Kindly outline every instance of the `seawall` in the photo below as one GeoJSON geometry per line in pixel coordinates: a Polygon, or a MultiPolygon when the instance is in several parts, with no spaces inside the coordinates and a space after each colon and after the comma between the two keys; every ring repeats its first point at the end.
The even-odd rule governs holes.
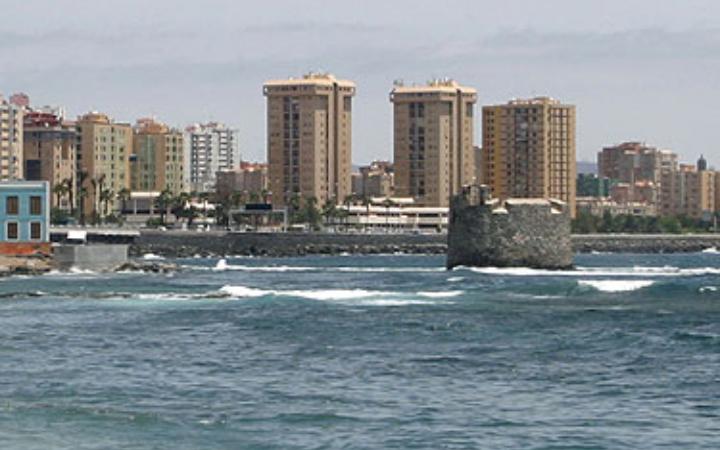
{"type": "MultiPolygon", "coordinates": [[[[333,234],[311,233],[240,233],[143,230],[130,248],[130,255],[135,256],[152,253],[170,257],[190,257],[195,255],[212,256],[230,255],[263,256],[297,256],[315,254],[374,254],[385,253],[444,254],[447,249],[447,237],[441,234],[425,235],[395,234],[333,234]]],[[[572,235],[573,250],[579,253],[602,252],[625,253],[663,253],[696,252],[713,247],[720,249],[720,235],[572,235]]]]}

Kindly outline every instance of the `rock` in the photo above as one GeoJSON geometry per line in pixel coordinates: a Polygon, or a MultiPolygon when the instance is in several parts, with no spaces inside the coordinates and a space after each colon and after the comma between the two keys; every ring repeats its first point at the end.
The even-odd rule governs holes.
{"type": "Polygon", "coordinates": [[[120,272],[125,271],[136,271],[156,273],[166,273],[175,272],[180,269],[177,264],[158,261],[130,261],[120,266],[115,270],[120,272]]]}

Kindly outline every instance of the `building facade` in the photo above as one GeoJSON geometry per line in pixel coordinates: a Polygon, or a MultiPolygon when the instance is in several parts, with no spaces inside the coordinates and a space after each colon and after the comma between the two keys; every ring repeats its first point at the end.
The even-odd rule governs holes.
{"type": "Polygon", "coordinates": [[[185,183],[192,191],[203,192],[212,192],[215,188],[217,171],[231,170],[237,167],[240,163],[239,132],[220,123],[211,122],[204,124],[195,124],[187,127],[184,138],[185,142],[185,155],[186,179],[185,183]]]}
{"type": "Polygon", "coordinates": [[[268,164],[256,163],[242,162],[239,168],[233,170],[221,171],[217,172],[216,191],[220,196],[228,196],[234,193],[241,193],[246,194],[245,201],[250,201],[255,202],[266,201],[268,184],[268,164]]]}
{"type": "Polygon", "coordinates": [[[420,206],[448,207],[452,196],[460,192],[463,186],[475,181],[474,116],[474,106],[477,100],[475,89],[461,86],[451,79],[433,80],[425,86],[410,86],[396,85],[389,95],[394,111],[394,132],[395,194],[400,197],[412,197],[420,206]]]}
{"type": "Polygon", "coordinates": [[[264,84],[263,92],[267,99],[267,148],[269,168],[269,185],[275,205],[287,205],[293,196],[298,196],[302,199],[315,198],[321,205],[329,200],[339,203],[351,193],[352,125],[352,99],[356,91],[355,83],[337,79],[329,74],[310,73],[299,79],[269,81],[264,84]]]}
{"type": "Polygon", "coordinates": [[[130,190],[135,191],[160,191],[167,190],[175,195],[185,190],[184,177],[184,154],[183,135],[180,131],[168,128],[167,126],[152,119],[139,119],[135,125],[133,143],[133,153],[130,158],[130,190]]]}
{"type": "Polygon", "coordinates": [[[117,200],[116,195],[123,190],[130,188],[130,179],[129,160],[132,153],[133,133],[131,125],[112,121],[106,114],[92,112],[77,118],[76,129],[78,138],[76,147],[79,207],[84,218],[96,215],[101,217],[109,214],[117,208],[117,200]]]}
{"type": "Polygon", "coordinates": [[[52,192],[51,201],[52,207],[74,212],[77,189],[76,182],[76,154],[77,136],[75,124],[62,122],[60,118],[51,113],[33,112],[26,113],[24,120],[24,131],[23,168],[26,180],[33,181],[48,181],[52,192]]]}
{"type": "Polygon", "coordinates": [[[23,167],[23,125],[24,107],[15,104],[11,102],[5,101],[0,95],[0,180],[18,180],[24,178],[23,167]]]}
{"type": "Polygon", "coordinates": [[[385,198],[394,196],[394,164],[388,161],[373,161],[370,165],[360,167],[359,172],[360,178],[357,182],[353,192],[358,196],[362,198],[382,197],[385,198]]]}
{"type": "Polygon", "coordinates": [[[661,180],[662,191],[660,209],[660,214],[664,216],[679,216],[683,215],[691,218],[709,220],[716,210],[716,198],[717,172],[699,169],[695,166],[690,164],[681,164],[676,171],[664,171],[661,180]]]}
{"type": "Polygon", "coordinates": [[[576,114],[575,107],[547,97],[540,97],[527,100],[515,100],[503,105],[483,107],[483,147],[482,180],[491,188],[492,196],[501,199],[514,198],[553,198],[567,202],[572,216],[575,217],[576,179],[576,114]]]}
{"type": "Polygon", "coordinates": [[[39,252],[50,253],[49,234],[50,212],[49,198],[50,194],[49,183],[45,181],[7,181],[0,183],[0,254],[11,255],[33,254],[39,252]]]}

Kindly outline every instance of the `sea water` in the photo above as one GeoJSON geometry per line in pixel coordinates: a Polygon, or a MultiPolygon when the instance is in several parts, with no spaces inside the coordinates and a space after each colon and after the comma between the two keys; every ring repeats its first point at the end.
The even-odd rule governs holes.
{"type": "Polygon", "coordinates": [[[0,449],[9,449],[476,449],[718,449],[720,440],[720,256],[709,252],[687,255],[579,255],[576,270],[554,271],[497,268],[444,270],[442,256],[351,256],[286,259],[244,258],[179,260],[181,272],[168,274],[74,272],[0,280],[0,449]]]}

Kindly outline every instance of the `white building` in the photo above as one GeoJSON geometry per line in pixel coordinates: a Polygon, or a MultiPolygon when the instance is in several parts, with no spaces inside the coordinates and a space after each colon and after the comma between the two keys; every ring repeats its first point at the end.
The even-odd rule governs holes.
{"type": "Polygon", "coordinates": [[[405,232],[412,231],[443,232],[447,231],[449,212],[449,207],[431,207],[417,206],[412,198],[398,198],[373,197],[366,205],[341,205],[336,208],[346,213],[335,219],[335,225],[343,226],[349,228],[382,231],[386,232],[390,231],[405,232]]]}
{"type": "Polygon", "coordinates": [[[23,107],[15,105],[5,100],[0,95],[0,180],[15,180],[23,178],[23,123],[24,111],[23,107]]]}
{"type": "Polygon", "coordinates": [[[186,128],[185,143],[186,173],[186,186],[190,186],[193,191],[208,192],[215,190],[216,173],[221,170],[230,170],[240,165],[239,134],[237,130],[231,129],[220,123],[211,122],[206,124],[195,124],[186,128]]]}

